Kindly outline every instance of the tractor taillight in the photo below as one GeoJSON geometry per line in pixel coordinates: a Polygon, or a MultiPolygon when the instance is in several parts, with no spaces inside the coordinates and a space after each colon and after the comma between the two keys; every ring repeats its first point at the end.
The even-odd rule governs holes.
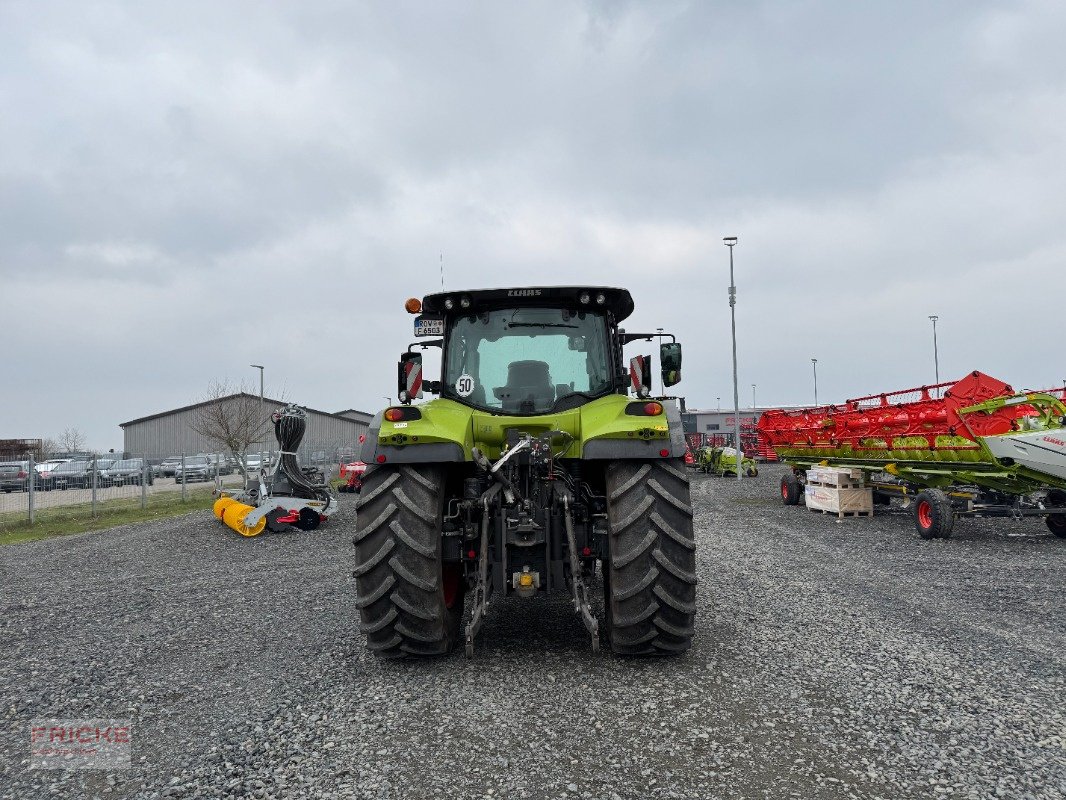
{"type": "Polygon", "coordinates": [[[643,402],[638,401],[627,403],[625,410],[625,414],[633,416],[658,416],[663,414],[664,408],[660,402],[654,401],[643,402]]]}
{"type": "Polygon", "coordinates": [[[421,419],[421,412],[416,408],[408,407],[393,407],[386,410],[383,415],[385,420],[392,422],[409,421],[421,419]]]}
{"type": "Polygon", "coordinates": [[[669,456],[669,450],[664,448],[659,451],[659,455],[664,458],[669,456]]]}

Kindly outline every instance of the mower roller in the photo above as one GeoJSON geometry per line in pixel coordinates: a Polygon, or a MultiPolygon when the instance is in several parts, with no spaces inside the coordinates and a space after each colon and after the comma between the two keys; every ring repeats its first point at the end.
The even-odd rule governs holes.
{"type": "Polygon", "coordinates": [[[975,370],[959,381],[848,400],[843,404],[795,411],[777,410],[764,412],[758,424],[759,432],[794,472],[782,478],[781,497],[786,504],[797,504],[803,492],[804,470],[816,465],[860,468],[867,474],[876,498],[884,501],[900,495],[913,509],[916,528],[923,538],[948,538],[957,516],[1043,516],[1051,533],[1066,538],[1066,405],[1049,391],[1015,392],[1010,385],[975,370]]]}
{"type": "Polygon", "coordinates": [[[230,528],[245,537],[254,537],[268,529],[277,532],[288,530],[292,526],[304,530],[313,530],[336,511],[340,505],[323,481],[314,479],[299,467],[296,454],[306,426],[306,412],[298,406],[288,405],[271,415],[281,455],[270,469],[261,468],[243,490],[230,493],[217,488],[219,495],[213,506],[214,515],[230,528]]]}
{"type": "Polygon", "coordinates": [[[638,354],[625,364],[623,349],[629,342],[661,339],[659,358],[665,388],[680,381],[681,347],[669,333],[628,333],[618,325],[633,312],[633,299],[625,289],[590,287],[537,287],[437,293],[406,301],[420,342],[410,346],[397,365],[399,402],[374,416],[360,458],[370,466],[363,478],[355,527],[357,604],[368,649],[385,658],[445,654],[462,642],[469,657],[491,606],[503,597],[532,598],[552,592],[566,595],[597,650],[603,633],[614,652],[633,655],[681,653],[690,647],[696,603],[695,547],[680,412],[672,398],[652,398],[651,356],[638,354]],[[441,347],[443,379],[423,382],[422,355],[413,348],[441,347]],[[604,594],[603,616],[589,595],[598,571],[604,594]],[[440,397],[412,406],[425,389],[440,397]]]}

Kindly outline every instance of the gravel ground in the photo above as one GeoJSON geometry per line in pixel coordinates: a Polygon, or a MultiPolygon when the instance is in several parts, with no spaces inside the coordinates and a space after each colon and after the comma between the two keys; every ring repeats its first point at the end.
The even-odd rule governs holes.
{"type": "Polygon", "coordinates": [[[492,610],[472,662],[460,655],[430,662],[381,663],[364,652],[357,630],[350,538],[353,498],[344,496],[341,513],[320,531],[239,539],[204,512],[173,520],[0,548],[0,701],[5,735],[0,754],[0,797],[483,797],[666,798],[759,797],[1066,797],[1066,623],[1063,616],[1065,542],[1047,535],[1042,521],[959,521],[951,541],[920,542],[905,511],[843,521],[777,503],[775,486],[782,467],[767,467],[756,480],[694,478],[701,602],[694,648],[681,659],[646,661],[591,654],[582,626],[562,598],[500,601],[492,610]],[[110,772],[26,770],[28,721],[35,717],[126,717],[134,719],[133,769],[110,772]]]}

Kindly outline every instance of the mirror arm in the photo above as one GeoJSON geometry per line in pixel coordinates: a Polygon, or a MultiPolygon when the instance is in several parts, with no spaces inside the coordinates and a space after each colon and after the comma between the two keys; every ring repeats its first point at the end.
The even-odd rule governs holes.
{"type": "Polygon", "coordinates": [[[650,341],[657,338],[668,338],[672,344],[676,341],[675,334],[665,333],[620,333],[619,337],[623,345],[639,340],[650,341]]]}

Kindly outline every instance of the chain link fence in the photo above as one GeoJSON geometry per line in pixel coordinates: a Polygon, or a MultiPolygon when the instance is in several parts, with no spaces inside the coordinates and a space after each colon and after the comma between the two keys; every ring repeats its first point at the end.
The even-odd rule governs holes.
{"type": "MultiPolygon", "coordinates": [[[[0,532],[45,521],[91,519],[124,512],[170,509],[180,512],[181,504],[188,503],[190,510],[209,499],[214,490],[244,486],[245,479],[233,456],[217,453],[181,454],[174,456],[132,454],[118,455],[70,454],[66,457],[40,460],[27,452],[23,458],[0,461],[0,532]]],[[[304,443],[300,450],[300,466],[315,468],[323,480],[331,481],[339,475],[340,465],[357,459],[357,448],[346,442],[321,441],[304,443]]],[[[278,456],[277,450],[265,450],[248,453],[245,468],[251,479],[263,468],[269,469],[278,456]]]]}
{"type": "Polygon", "coordinates": [[[108,456],[38,460],[31,455],[24,459],[0,462],[0,531],[43,521],[71,520],[100,517],[121,511],[145,510],[208,498],[216,486],[241,486],[245,479],[229,460],[220,455],[199,454],[163,459],[132,455],[126,457],[108,456]]]}

